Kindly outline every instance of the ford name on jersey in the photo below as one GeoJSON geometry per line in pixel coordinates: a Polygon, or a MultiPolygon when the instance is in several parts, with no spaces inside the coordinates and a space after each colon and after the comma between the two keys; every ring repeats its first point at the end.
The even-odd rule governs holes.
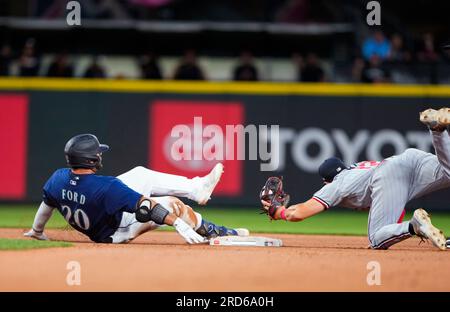
{"type": "Polygon", "coordinates": [[[46,183],[43,189],[43,199],[46,204],[57,209],[69,224],[95,242],[110,242],[110,237],[118,228],[124,212],[134,213],[138,203],[142,195],[134,191],[117,178],[109,176],[103,176],[95,174],[75,174],[71,169],[66,168],[56,170],[46,183]]]}
{"type": "Polygon", "coordinates": [[[86,201],[86,196],[82,194],[78,194],[78,192],[64,189],[62,189],[62,199],[65,200],[72,201],[79,204],[84,205],[86,201]]]}

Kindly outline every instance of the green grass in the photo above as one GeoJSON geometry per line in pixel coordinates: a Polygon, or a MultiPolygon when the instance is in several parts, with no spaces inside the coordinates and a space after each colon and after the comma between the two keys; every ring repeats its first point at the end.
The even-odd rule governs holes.
{"type": "MultiPolygon", "coordinates": [[[[363,212],[339,209],[331,210],[319,214],[301,222],[296,223],[279,220],[270,222],[266,215],[259,215],[257,209],[238,209],[234,208],[224,209],[205,209],[197,209],[206,219],[231,227],[245,227],[254,232],[279,233],[306,234],[356,235],[367,235],[367,224],[368,212],[363,212]]],[[[450,234],[450,213],[433,213],[432,219],[434,225],[442,229],[446,234],[450,234]]],[[[408,213],[405,217],[406,221],[411,217],[412,213],[408,213]]]]}
{"type": "Polygon", "coordinates": [[[63,247],[68,247],[73,245],[71,243],[55,241],[44,241],[30,240],[10,239],[0,238],[0,250],[17,250],[36,249],[40,248],[63,247]]]}
{"type": "MultiPolygon", "coordinates": [[[[23,228],[25,229],[30,228],[33,222],[35,213],[36,213],[38,206],[24,205],[0,205],[0,228],[23,228]]],[[[52,216],[47,225],[48,228],[65,228],[67,224],[63,217],[56,211],[55,211],[52,216]]]]}
{"type": "MultiPolygon", "coordinates": [[[[221,225],[225,225],[229,227],[244,227],[253,232],[282,233],[307,234],[325,234],[348,235],[366,235],[367,231],[367,212],[362,212],[347,210],[329,210],[304,221],[297,223],[290,223],[283,221],[272,221],[271,223],[265,215],[258,215],[258,208],[196,208],[196,210],[202,214],[204,218],[221,225]]],[[[0,207],[0,227],[19,228],[29,229],[33,221],[37,206],[8,206],[4,205],[0,207]]],[[[448,235],[450,234],[450,213],[433,213],[432,219],[434,224],[448,235]]],[[[49,228],[63,228],[67,227],[66,222],[56,210],[47,226],[49,228]]],[[[411,216],[411,212],[405,218],[407,221],[411,216]]]]}

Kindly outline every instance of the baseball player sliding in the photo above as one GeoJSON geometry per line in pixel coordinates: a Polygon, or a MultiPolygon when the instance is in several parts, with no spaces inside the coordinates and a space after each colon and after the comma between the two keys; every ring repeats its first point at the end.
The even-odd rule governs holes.
{"type": "Polygon", "coordinates": [[[403,222],[405,204],[411,200],[450,186],[450,139],[448,129],[450,125],[450,108],[443,108],[439,110],[428,109],[420,113],[420,121],[429,127],[436,155],[416,149],[407,149],[402,154],[390,157],[380,162],[374,161],[361,162],[349,167],[337,158],[327,159],[319,168],[319,173],[326,184],[318,191],[308,201],[286,207],[289,201],[289,196],[283,192],[281,179],[275,177],[269,178],[262,190],[260,196],[264,211],[273,219],[280,219],[295,222],[303,220],[337,205],[349,208],[360,209],[369,209],[368,226],[368,238],[373,249],[387,249],[391,246],[401,241],[416,235],[424,239],[429,239],[438,249],[446,250],[446,240],[442,231],[433,226],[429,216],[424,209],[416,209],[411,220],[403,222]]]}
{"type": "Polygon", "coordinates": [[[88,133],[72,137],[65,146],[65,155],[69,168],[57,169],[43,187],[43,200],[36,214],[32,228],[24,236],[45,240],[44,228],[54,209],[58,210],[72,227],[86,235],[94,242],[107,243],[125,243],[150,230],[155,229],[162,225],[171,225],[190,244],[204,242],[212,237],[232,235],[249,236],[247,229],[230,229],[205,220],[190,207],[174,196],[188,197],[200,204],[206,204],[210,197],[223,172],[223,164],[217,164],[207,176],[191,178],[156,172],[143,167],[137,167],[117,177],[101,176],[96,174],[102,167],[102,154],[110,148],[106,145],[100,144],[96,136],[88,133]]]}

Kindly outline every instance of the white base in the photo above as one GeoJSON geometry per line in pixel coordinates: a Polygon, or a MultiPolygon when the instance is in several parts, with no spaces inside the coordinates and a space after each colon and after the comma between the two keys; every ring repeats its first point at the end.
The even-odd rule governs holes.
{"type": "Polygon", "coordinates": [[[279,239],[276,239],[264,237],[246,236],[248,237],[234,236],[222,236],[224,237],[219,237],[211,239],[209,243],[212,246],[242,246],[249,247],[253,246],[258,247],[281,247],[283,242],[279,239]]]}

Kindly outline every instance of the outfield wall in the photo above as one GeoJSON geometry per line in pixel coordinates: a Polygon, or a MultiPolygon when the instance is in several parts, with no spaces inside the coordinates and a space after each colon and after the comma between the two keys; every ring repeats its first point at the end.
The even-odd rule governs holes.
{"type": "MultiPolygon", "coordinates": [[[[194,117],[202,117],[203,131],[208,124],[223,130],[223,137],[216,137],[225,143],[225,173],[212,204],[257,205],[259,191],[267,176],[284,175],[287,191],[291,193],[293,201],[306,200],[322,183],[316,172],[317,167],[324,158],[334,155],[340,156],[347,162],[378,159],[398,153],[411,146],[432,152],[431,141],[427,132],[417,119],[419,111],[429,107],[447,106],[450,98],[450,86],[384,86],[317,84],[172,82],[38,79],[0,79],[0,161],[3,165],[0,181],[0,201],[39,201],[42,184],[55,168],[64,166],[63,147],[68,138],[79,133],[93,132],[112,148],[104,158],[105,167],[103,174],[117,175],[137,165],[147,166],[153,169],[192,176],[205,174],[216,161],[201,160],[175,161],[169,152],[172,145],[171,130],[175,125],[184,124],[193,129],[194,117]],[[266,140],[259,126],[279,125],[279,150],[272,153],[271,162],[276,171],[261,171],[261,164],[266,163],[258,153],[256,160],[249,160],[251,152],[246,149],[245,160],[237,160],[237,155],[226,154],[231,147],[237,148],[238,141],[226,136],[226,125],[256,126],[259,146],[265,146],[266,140]]],[[[450,191],[444,191],[413,203],[412,207],[419,205],[435,209],[450,207],[450,191]]],[[[192,136],[192,155],[206,146],[195,146],[192,136]]]]}

